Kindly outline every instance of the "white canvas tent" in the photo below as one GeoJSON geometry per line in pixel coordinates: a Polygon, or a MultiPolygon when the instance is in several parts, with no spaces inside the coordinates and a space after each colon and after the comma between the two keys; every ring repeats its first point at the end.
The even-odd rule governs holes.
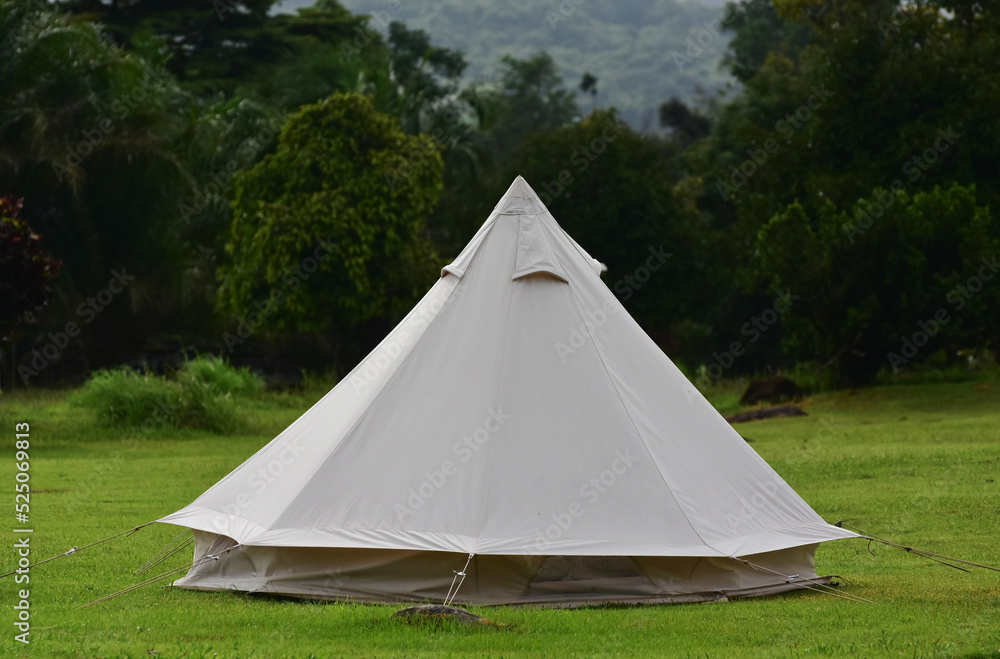
{"type": "Polygon", "coordinates": [[[474,238],[406,318],[342,382],[275,439],[187,507],[161,520],[194,529],[196,566],[175,585],[200,590],[234,589],[310,598],[373,601],[443,601],[457,572],[469,565],[455,602],[486,604],[692,601],[778,592],[799,587],[816,576],[812,557],[819,542],[857,536],[825,522],[747,445],[638,326],[599,277],[600,265],[563,231],[524,180],[518,176],[474,238]]]}

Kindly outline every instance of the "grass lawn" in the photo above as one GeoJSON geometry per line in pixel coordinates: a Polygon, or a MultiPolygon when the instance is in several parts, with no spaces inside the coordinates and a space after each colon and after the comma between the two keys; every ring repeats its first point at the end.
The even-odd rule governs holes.
{"type": "MultiPolygon", "coordinates": [[[[718,604],[624,607],[577,610],[473,609],[500,624],[490,628],[414,625],[391,618],[398,606],[324,604],[176,590],[154,585],[84,610],[79,606],[142,580],[131,572],[179,534],[177,526],[155,526],[30,570],[31,645],[14,642],[18,585],[9,577],[0,582],[3,634],[0,657],[134,657],[521,656],[667,656],[690,657],[857,655],[863,657],[1000,657],[1000,573],[977,570],[967,574],[885,546],[852,540],[825,544],[816,554],[819,574],[838,574],[849,580],[845,591],[875,601],[871,606],[810,592],[718,604]]],[[[1000,561],[1000,381],[988,381],[887,387],[817,395],[803,402],[809,417],[760,421],[737,426],[751,444],[826,520],[842,519],[869,532],[909,545],[996,566],[1000,561]]],[[[240,437],[171,430],[158,432],[135,448],[119,432],[99,426],[88,411],[69,406],[65,392],[37,391],[4,396],[0,408],[0,475],[13,505],[15,422],[30,422],[31,558],[36,561],[160,517],[185,506],[296,418],[316,396],[261,394],[245,405],[248,432],[240,437]]],[[[1,567],[5,572],[16,567],[13,528],[20,528],[10,507],[1,567]]],[[[733,409],[736,387],[707,392],[721,409],[733,409]]],[[[191,549],[152,573],[183,564],[191,549]]]]}

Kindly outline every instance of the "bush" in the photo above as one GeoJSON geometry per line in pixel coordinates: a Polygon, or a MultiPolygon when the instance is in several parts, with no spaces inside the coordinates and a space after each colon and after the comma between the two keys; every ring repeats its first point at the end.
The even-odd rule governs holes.
{"type": "Polygon", "coordinates": [[[97,371],[78,393],[72,397],[73,404],[95,410],[98,420],[119,427],[157,427],[167,425],[176,425],[176,409],[178,401],[178,388],[163,378],[154,375],[142,374],[128,368],[97,371]]]}
{"type": "Polygon", "coordinates": [[[151,374],[143,374],[128,368],[97,371],[73,398],[73,404],[95,410],[98,420],[116,427],[149,430],[160,427],[172,427],[202,429],[217,433],[231,432],[240,426],[236,397],[257,393],[264,387],[261,378],[247,369],[230,367],[224,360],[214,357],[199,357],[183,364],[175,381],[151,374]]]}
{"type": "Polygon", "coordinates": [[[200,385],[212,392],[223,395],[247,395],[259,393],[263,388],[263,382],[261,378],[246,367],[240,368],[232,367],[223,359],[213,356],[199,356],[193,360],[187,361],[182,365],[177,379],[186,387],[200,385]]]}

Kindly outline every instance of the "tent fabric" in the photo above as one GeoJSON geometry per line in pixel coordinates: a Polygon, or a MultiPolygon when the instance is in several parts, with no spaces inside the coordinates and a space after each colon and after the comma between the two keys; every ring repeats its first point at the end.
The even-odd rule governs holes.
{"type": "MultiPolygon", "coordinates": [[[[815,544],[745,557],[754,567],[730,558],[476,555],[465,569],[467,576],[453,601],[458,605],[503,605],[579,606],[606,603],[686,603],[769,595],[827,582],[816,577],[813,559],[815,544]],[[791,581],[772,572],[794,575],[791,581]]],[[[348,549],[250,546],[238,548],[218,561],[206,560],[173,585],[193,590],[220,591],[236,589],[253,593],[319,600],[369,602],[443,602],[452,586],[455,571],[462,570],[469,557],[458,553],[372,549],[348,549]]],[[[196,531],[196,563],[236,545],[232,539],[196,531]]]]}
{"type": "MultiPolygon", "coordinates": [[[[273,566],[300,556],[306,561],[366,560],[362,554],[400,553],[387,563],[410,560],[414,566],[449,563],[442,576],[451,581],[455,555],[475,554],[484,571],[550,557],[641,557],[644,565],[656,560],[719,559],[753,555],[791,556],[789,565],[810,564],[817,543],[857,535],[826,523],[747,445],[638,326],[599,277],[601,266],[564,232],[525,181],[518,176],[477,234],[412,311],[345,379],[285,431],[187,507],[160,520],[195,529],[201,551],[214,542],[238,542],[244,555],[273,566]]],[[[248,565],[228,553],[230,585],[247,591],[260,587],[248,565]]],[[[381,588],[404,599],[412,584],[388,570],[381,588]]],[[[196,569],[178,584],[190,587],[220,582],[205,569],[196,569]]],[[[297,589],[325,587],[298,583],[297,589]]]]}

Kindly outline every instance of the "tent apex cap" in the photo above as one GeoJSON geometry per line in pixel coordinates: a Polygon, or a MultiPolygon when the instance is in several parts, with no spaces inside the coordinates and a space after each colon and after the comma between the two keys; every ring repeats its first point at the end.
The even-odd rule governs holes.
{"type": "Polygon", "coordinates": [[[520,214],[540,214],[547,211],[546,207],[537,194],[522,176],[517,175],[494,209],[494,213],[507,215],[520,214]]]}

